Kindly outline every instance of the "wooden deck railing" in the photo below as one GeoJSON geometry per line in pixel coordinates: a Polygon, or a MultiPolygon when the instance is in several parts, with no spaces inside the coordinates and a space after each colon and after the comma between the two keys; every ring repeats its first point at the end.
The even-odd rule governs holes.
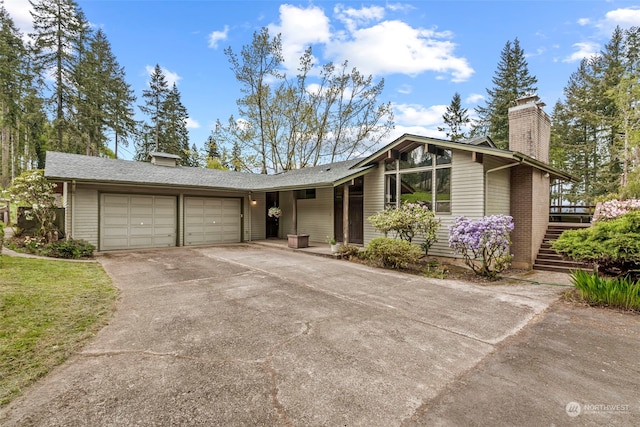
{"type": "Polygon", "coordinates": [[[595,209],[595,206],[589,205],[550,205],[549,221],[553,222],[587,223],[591,222],[595,209]]]}

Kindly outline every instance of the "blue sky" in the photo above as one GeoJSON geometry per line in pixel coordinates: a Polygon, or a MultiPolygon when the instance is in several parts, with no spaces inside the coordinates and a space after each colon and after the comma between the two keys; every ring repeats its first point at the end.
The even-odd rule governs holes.
{"type": "MultiPolygon", "coordinates": [[[[523,1],[511,0],[387,1],[311,1],[299,2],[199,0],[80,0],[79,5],[92,25],[103,29],[120,64],[125,67],[127,78],[141,104],[141,93],[147,84],[150,71],[157,63],[163,68],[168,80],[177,84],[189,114],[190,142],[202,147],[217,119],[224,121],[237,112],[235,100],[242,95],[223,51],[230,46],[236,52],[251,42],[253,33],[266,25],[272,34],[282,33],[285,64],[294,76],[301,52],[310,44],[319,64],[347,61],[364,73],[386,80],[381,102],[392,102],[396,126],[388,141],[407,132],[444,138],[437,130],[445,110],[455,92],[461,93],[464,107],[473,115],[474,106],[482,105],[505,43],[517,37],[527,56],[530,72],[538,78],[538,93],[550,113],[554,103],[563,96],[563,89],[582,58],[598,52],[609,39],[616,25],[626,28],[640,25],[640,4],[634,1],[602,0],[559,1],[553,0],[523,1]]],[[[30,32],[29,0],[5,0],[5,6],[23,32],[30,32]]],[[[131,146],[118,149],[124,158],[132,158],[135,149],[131,146]]]]}

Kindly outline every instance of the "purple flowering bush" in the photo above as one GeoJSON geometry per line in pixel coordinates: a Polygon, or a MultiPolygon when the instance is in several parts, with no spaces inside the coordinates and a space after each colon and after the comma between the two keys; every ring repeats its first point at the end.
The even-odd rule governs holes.
{"type": "Polygon", "coordinates": [[[436,233],[440,225],[440,221],[436,218],[434,213],[425,205],[418,203],[405,202],[399,208],[387,209],[370,216],[368,219],[375,229],[387,236],[389,232],[395,233],[395,237],[410,242],[417,237],[423,239],[422,248],[427,255],[429,249],[437,240],[436,233]]]}
{"type": "Polygon", "coordinates": [[[631,200],[611,200],[597,204],[595,210],[592,222],[614,219],[634,210],[640,210],[640,200],[629,199],[631,200]]]}
{"type": "Polygon", "coordinates": [[[477,274],[492,278],[509,266],[512,257],[509,250],[510,242],[510,234],[514,227],[512,216],[502,215],[490,215],[475,220],[465,217],[458,217],[453,225],[449,225],[449,246],[453,249],[454,253],[462,255],[466,264],[477,274]]]}

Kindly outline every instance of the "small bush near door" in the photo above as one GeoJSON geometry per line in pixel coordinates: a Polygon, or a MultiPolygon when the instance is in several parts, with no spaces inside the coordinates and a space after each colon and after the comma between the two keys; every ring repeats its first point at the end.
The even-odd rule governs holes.
{"type": "Polygon", "coordinates": [[[367,257],[374,262],[387,268],[401,269],[406,267],[410,264],[416,263],[423,254],[419,247],[405,240],[382,237],[371,240],[367,246],[365,253],[367,257]]]}

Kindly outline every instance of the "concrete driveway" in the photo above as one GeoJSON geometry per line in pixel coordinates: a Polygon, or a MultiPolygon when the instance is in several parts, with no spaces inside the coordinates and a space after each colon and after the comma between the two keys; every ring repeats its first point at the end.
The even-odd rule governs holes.
{"type": "Polygon", "coordinates": [[[289,425],[360,426],[420,423],[430,402],[495,351],[505,339],[517,333],[556,300],[564,288],[529,285],[487,286],[410,276],[331,259],[249,245],[114,253],[100,256],[101,263],[122,292],[113,320],[80,352],[0,412],[0,425],[77,426],[150,425],[289,425]]]}

